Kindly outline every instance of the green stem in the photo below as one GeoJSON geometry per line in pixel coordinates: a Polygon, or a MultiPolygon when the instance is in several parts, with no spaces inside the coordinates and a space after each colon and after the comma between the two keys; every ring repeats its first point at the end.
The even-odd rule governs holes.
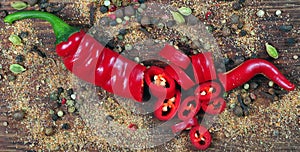
{"type": "Polygon", "coordinates": [[[35,18],[45,20],[47,21],[51,24],[55,34],[56,38],[56,44],[60,43],[67,40],[69,36],[73,34],[74,33],[79,31],[79,29],[71,26],[66,23],[62,20],[56,16],[52,14],[47,12],[35,11],[20,11],[11,14],[5,17],[4,22],[12,24],[14,21],[31,18],[35,18]]]}

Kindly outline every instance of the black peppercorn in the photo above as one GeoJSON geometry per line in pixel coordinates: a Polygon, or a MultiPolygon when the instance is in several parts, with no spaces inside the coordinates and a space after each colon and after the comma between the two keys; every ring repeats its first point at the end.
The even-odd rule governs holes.
{"type": "Polygon", "coordinates": [[[100,12],[103,13],[107,13],[108,11],[108,7],[104,5],[101,5],[100,8],[100,12]]]}

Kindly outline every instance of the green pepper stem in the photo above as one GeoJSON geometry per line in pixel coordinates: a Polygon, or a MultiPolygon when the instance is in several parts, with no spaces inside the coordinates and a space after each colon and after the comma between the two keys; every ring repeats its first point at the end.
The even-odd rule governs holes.
{"type": "Polygon", "coordinates": [[[15,21],[24,19],[35,18],[45,20],[49,22],[51,24],[55,34],[56,38],[56,44],[60,43],[67,40],[70,35],[74,33],[79,31],[79,29],[71,26],[58,17],[50,13],[46,12],[36,11],[33,10],[29,11],[21,11],[10,14],[4,18],[4,22],[12,24],[15,21]]]}

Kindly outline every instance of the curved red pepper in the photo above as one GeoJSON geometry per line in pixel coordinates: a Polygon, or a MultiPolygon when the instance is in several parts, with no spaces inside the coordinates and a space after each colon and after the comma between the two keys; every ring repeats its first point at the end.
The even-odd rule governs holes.
{"type": "Polygon", "coordinates": [[[150,68],[145,71],[145,75],[144,78],[146,83],[149,87],[149,89],[153,95],[157,97],[158,98],[164,99],[168,99],[174,96],[175,92],[175,89],[176,85],[174,80],[170,75],[165,72],[165,70],[159,67],[155,66],[151,66],[150,68]]]}
{"type": "Polygon", "coordinates": [[[181,94],[180,91],[176,91],[176,93],[173,97],[165,99],[160,99],[156,102],[155,107],[154,116],[158,119],[164,121],[170,120],[171,119],[175,116],[178,109],[180,105],[181,98],[181,94]]]}
{"type": "Polygon", "coordinates": [[[172,46],[168,44],[165,45],[165,46],[159,53],[160,56],[166,59],[172,63],[184,69],[185,69],[189,66],[190,62],[190,61],[189,57],[182,52],[178,50],[172,46]]]}
{"type": "Polygon", "coordinates": [[[198,125],[199,126],[195,126],[190,130],[189,134],[191,142],[196,148],[200,150],[204,150],[208,148],[210,145],[212,140],[211,135],[207,129],[205,127],[198,125]]]}
{"type": "Polygon", "coordinates": [[[194,72],[194,76],[197,83],[202,83],[206,81],[209,81],[214,80],[217,78],[213,60],[212,57],[211,52],[205,52],[203,53],[202,53],[191,56],[191,60],[194,72]]]}
{"type": "Polygon", "coordinates": [[[195,90],[195,94],[198,98],[198,99],[202,101],[206,101],[214,99],[218,97],[222,91],[222,89],[219,83],[212,81],[208,82],[206,82],[199,85],[195,90]]]}
{"type": "Polygon", "coordinates": [[[172,132],[175,133],[177,133],[186,129],[190,129],[191,127],[199,125],[198,122],[197,118],[193,117],[195,118],[192,118],[186,121],[181,122],[176,124],[171,127],[172,128],[172,132]]]}
{"type": "Polygon", "coordinates": [[[258,74],[262,74],[274,82],[281,87],[285,89],[290,91],[295,89],[295,85],[288,81],[273,64],[265,60],[259,59],[252,59],[246,61],[237,67],[230,71],[225,73],[222,73],[218,74],[219,79],[224,87],[226,92],[227,91],[228,91],[240,86],[248,81],[253,77],[258,74]]]}
{"type": "Polygon", "coordinates": [[[226,104],[225,100],[221,97],[219,97],[217,98],[209,101],[205,101],[202,103],[202,107],[201,107],[205,113],[211,114],[214,115],[222,113],[225,109],[226,108],[226,104]]]}
{"type": "Polygon", "coordinates": [[[178,110],[178,118],[183,121],[186,121],[192,118],[197,114],[201,107],[201,103],[197,98],[193,96],[190,96],[185,99],[184,100],[181,104],[178,110]]]}

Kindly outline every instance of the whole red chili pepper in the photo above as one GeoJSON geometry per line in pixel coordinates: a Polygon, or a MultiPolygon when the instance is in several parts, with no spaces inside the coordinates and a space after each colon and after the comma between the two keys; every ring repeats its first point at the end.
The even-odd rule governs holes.
{"type": "Polygon", "coordinates": [[[105,47],[89,35],[78,29],[70,26],[54,15],[46,12],[34,11],[22,11],[7,15],[4,21],[11,24],[14,21],[29,18],[36,18],[46,20],[50,22],[54,30],[56,37],[56,52],[63,58],[65,66],[77,76],[84,80],[97,85],[108,91],[124,97],[132,98],[138,101],[142,101],[143,97],[143,84],[145,67],[125,58],[117,53],[105,47]]]}
{"type": "Polygon", "coordinates": [[[216,72],[214,64],[212,57],[211,52],[205,52],[203,53],[202,53],[191,56],[191,60],[194,72],[194,76],[197,83],[202,83],[206,81],[208,81],[215,80],[217,76],[216,77],[216,72]]]}
{"type": "Polygon", "coordinates": [[[248,81],[253,77],[258,74],[262,74],[274,82],[281,87],[285,89],[290,91],[295,89],[295,85],[288,81],[273,64],[265,60],[259,59],[251,59],[246,61],[237,67],[230,71],[225,73],[220,73],[219,72],[218,77],[226,91],[228,91],[240,86],[248,81]]]}

